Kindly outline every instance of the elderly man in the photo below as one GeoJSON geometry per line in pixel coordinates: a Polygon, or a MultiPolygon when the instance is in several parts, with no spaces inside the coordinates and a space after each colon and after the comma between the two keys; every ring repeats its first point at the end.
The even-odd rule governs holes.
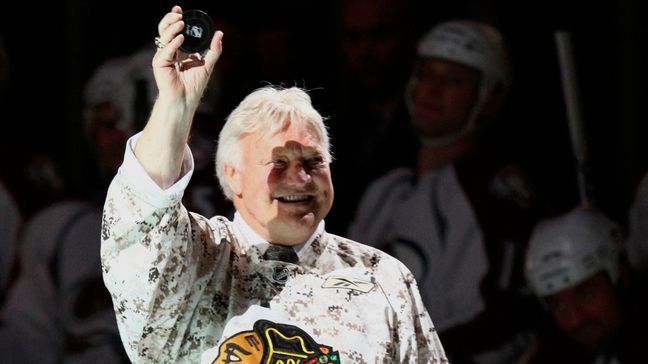
{"type": "Polygon", "coordinates": [[[105,204],[102,253],[105,282],[111,292],[122,338],[129,356],[134,362],[273,363],[425,362],[438,363],[447,361],[432,322],[422,303],[413,275],[397,260],[373,248],[325,232],[323,219],[332,206],[333,190],[329,168],[330,158],[327,131],[318,112],[313,109],[308,95],[297,88],[280,90],[269,87],[251,93],[231,114],[221,132],[217,154],[217,174],[224,192],[233,202],[236,212],[233,222],[219,216],[209,219],[186,210],[180,200],[192,174],[193,162],[187,143],[193,115],[211,72],[222,51],[222,32],[217,32],[205,54],[185,54],[177,51],[184,40],[181,8],[177,6],[161,20],[153,71],[160,92],[144,131],[127,141],[125,160],[110,187],[105,204]]]}

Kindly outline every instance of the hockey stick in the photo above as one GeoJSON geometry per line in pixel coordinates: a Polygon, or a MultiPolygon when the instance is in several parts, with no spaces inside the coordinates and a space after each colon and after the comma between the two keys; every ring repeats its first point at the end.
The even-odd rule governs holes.
{"type": "Polygon", "coordinates": [[[558,31],[554,33],[558,54],[564,98],[566,106],[571,143],[576,162],[576,174],[581,205],[585,207],[592,207],[592,202],[588,187],[587,165],[588,161],[587,149],[581,113],[581,108],[578,90],[576,73],[572,51],[571,36],[568,32],[558,31]]]}

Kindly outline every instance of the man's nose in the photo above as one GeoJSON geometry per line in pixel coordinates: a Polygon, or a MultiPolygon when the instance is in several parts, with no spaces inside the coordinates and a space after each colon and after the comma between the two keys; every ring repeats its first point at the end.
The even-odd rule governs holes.
{"type": "Polygon", "coordinates": [[[286,179],[288,184],[298,186],[303,185],[309,182],[311,178],[310,174],[309,174],[301,163],[295,163],[287,170],[286,175],[286,179]]]}
{"type": "Polygon", "coordinates": [[[440,95],[442,90],[444,89],[444,85],[438,76],[431,76],[422,83],[422,87],[425,93],[425,95],[430,96],[430,95],[435,96],[440,95]]]}

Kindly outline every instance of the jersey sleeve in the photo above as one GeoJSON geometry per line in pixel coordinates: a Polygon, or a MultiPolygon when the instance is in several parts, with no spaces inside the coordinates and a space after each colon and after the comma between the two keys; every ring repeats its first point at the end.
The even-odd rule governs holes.
{"type": "Polygon", "coordinates": [[[130,359],[134,362],[176,362],[180,347],[187,338],[192,316],[208,278],[201,274],[207,274],[206,264],[213,264],[217,239],[215,231],[206,218],[188,212],[180,202],[193,170],[193,160],[188,147],[185,153],[182,176],[177,183],[166,190],[162,190],[147,174],[136,158],[133,152],[137,136],[128,141],[124,162],[109,187],[102,216],[101,253],[104,282],[111,294],[121,337],[130,359]]]}
{"type": "Polygon", "coordinates": [[[393,339],[395,351],[393,361],[400,363],[448,363],[445,352],[434,325],[422,301],[415,278],[406,266],[396,259],[391,258],[393,263],[389,267],[390,275],[381,274],[381,287],[388,300],[392,310],[395,314],[393,322],[395,332],[393,339]]]}
{"type": "MultiPolygon", "coordinates": [[[[414,333],[413,338],[410,338],[411,343],[403,350],[408,358],[416,360],[409,360],[406,362],[417,363],[447,363],[448,360],[434,325],[422,301],[416,281],[411,273],[407,270],[403,275],[403,279],[409,295],[409,300],[410,308],[409,317],[412,319],[410,324],[414,333]]],[[[405,341],[407,336],[407,332],[399,332],[400,337],[402,343],[405,341]]]]}

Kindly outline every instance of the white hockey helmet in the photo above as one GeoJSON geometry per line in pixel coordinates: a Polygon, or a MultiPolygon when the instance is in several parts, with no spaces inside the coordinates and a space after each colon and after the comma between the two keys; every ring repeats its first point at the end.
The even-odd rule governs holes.
{"type": "MultiPolygon", "coordinates": [[[[155,49],[143,48],[128,56],[122,56],[108,59],[99,65],[85,85],[84,100],[85,106],[89,108],[102,103],[110,103],[116,108],[118,115],[115,127],[130,135],[143,127],[135,124],[146,122],[146,120],[136,120],[134,105],[139,87],[143,87],[146,91],[146,107],[149,111],[154,102],[158,92],[154,78],[151,63],[155,49]]],[[[86,129],[90,128],[89,121],[86,114],[86,129]]]]}
{"type": "Polygon", "coordinates": [[[533,292],[539,296],[546,296],[573,286],[602,271],[606,271],[614,284],[618,280],[619,272],[619,247],[621,236],[619,226],[599,212],[582,208],[577,208],[567,213],[538,223],[532,233],[526,256],[525,273],[528,282],[533,292]]]}
{"type": "MultiPolygon", "coordinates": [[[[421,58],[437,58],[457,63],[475,69],[481,73],[478,97],[464,129],[455,135],[437,141],[431,140],[427,142],[434,144],[444,144],[474,129],[476,125],[476,121],[488,97],[496,87],[500,87],[504,93],[508,90],[510,83],[510,66],[508,56],[502,35],[497,29],[489,25],[469,20],[455,20],[441,23],[429,30],[420,40],[417,47],[417,55],[421,58]]],[[[411,114],[413,114],[413,102],[411,93],[418,80],[415,71],[410,79],[406,96],[406,102],[411,114]]]]}

